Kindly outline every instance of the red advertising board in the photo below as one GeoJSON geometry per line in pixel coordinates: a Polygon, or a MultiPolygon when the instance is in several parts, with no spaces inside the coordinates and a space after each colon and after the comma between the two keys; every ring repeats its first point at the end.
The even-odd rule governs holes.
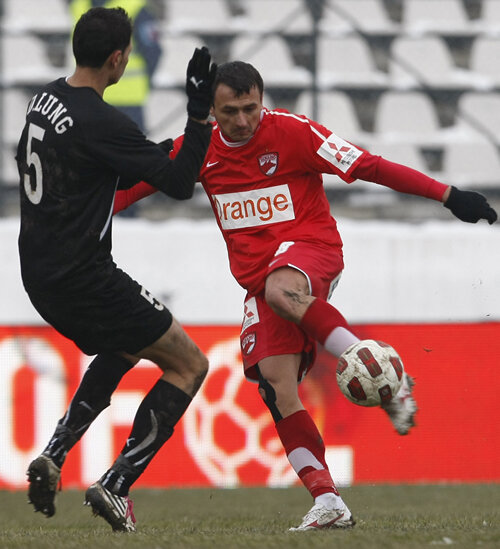
{"type": "MultiPolygon", "coordinates": [[[[342,484],[400,482],[451,482],[500,481],[500,435],[497,393],[500,388],[500,370],[496,362],[500,353],[500,323],[364,325],[355,327],[358,337],[385,340],[398,350],[408,371],[416,380],[415,394],[418,405],[417,426],[407,437],[397,435],[383,411],[377,408],[363,408],[350,403],[338,390],[335,377],[336,360],[325,352],[320,353],[318,362],[301,386],[301,396],[324,436],[333,476],[342,484]]],[[[296,477],[287,462],[270,416],[258,395],[256,386],[244,380],[239,351],[239,326],[187,326],[187,331],[209,358],[211,372],[173,435],[137,483],[136,487],[269,485],[286,486],[296,482],[296,477]]],[[[24,489],[26,465],[43,449],[70,400],[89,361],[73,344],[49,327],[5,327],[0,328],[0,488],[24,489]]],[[[111,406],[102,414],[69,455],[63,471],[63,485],[83,488],[100,476],[110,464],[126,440],[138,404],[159,376],[159,370],[151,363],[143,361],[125,376],[114,395],[111,406]]]]}

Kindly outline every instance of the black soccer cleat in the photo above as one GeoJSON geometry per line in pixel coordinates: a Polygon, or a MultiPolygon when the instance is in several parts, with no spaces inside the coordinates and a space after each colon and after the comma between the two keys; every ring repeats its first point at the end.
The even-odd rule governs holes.
{"type": "Polygon", "coordinates": [[[60,468],[55,465],[51,458],[41,453],[28,467],[27,473],[29,485],[28,494],[28,502],[34,506],[35,512],[41,512],[49,518],[55,514],[55,499],[61,472],[60,468]]]}

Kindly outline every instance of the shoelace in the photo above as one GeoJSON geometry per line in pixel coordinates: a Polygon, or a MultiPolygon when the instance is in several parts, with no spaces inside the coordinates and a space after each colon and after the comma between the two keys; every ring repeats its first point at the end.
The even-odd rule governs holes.
{"type": "Polygon", "coordinates": [[[136,519],[133,512],[133,501],[127,496],[126,495],[127,507],[126,518],[130,517],[132,521],[135,525],[136,522],[136,519]]]}

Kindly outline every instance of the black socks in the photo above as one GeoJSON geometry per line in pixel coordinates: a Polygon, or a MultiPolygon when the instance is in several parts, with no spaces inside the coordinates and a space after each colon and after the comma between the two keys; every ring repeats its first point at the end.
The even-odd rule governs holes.
{"type": "Polygon", "coordinates": [[[170,383],[160,379],[145,397],[137,411],[132,429],[126,444],[114,464],[100,480],[104,487],[116,494],[122,496],[127,495],[130,487],[142,473],[155,455],[172,434],[176,425],[191,402],[191,397],[183,391],[170,383]]]}
{"type": "Polygon", "coordinates": [[[49,443],[43,453],[49,456],[58,467],[62,466],[68,452],[76,443],[86,431],[90,425],[103,409],[109,406],[111,396],[124,374],[132,368],[133,364],[121,356],[112,354],[101,354],[96,356],[87,369],[64,417],[60,419],[53,435],[49,443]]]}

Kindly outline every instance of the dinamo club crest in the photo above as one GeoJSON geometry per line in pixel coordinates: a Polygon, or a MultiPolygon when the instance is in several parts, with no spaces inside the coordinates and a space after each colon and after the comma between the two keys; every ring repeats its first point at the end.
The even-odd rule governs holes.
{"type": "Polygon", "coordinates": [[[272,176],[276,172],[278,165],[278,152],[272,152],[270,153],[266,153],[259,156],[258,159],[259,167],[263,174],[267,176],[272,176]]]}
{"type": "Polygon", "coordinates": [[[248,355],[252,352],[255,347],[256,341],[256,335],[255,333],[251,333],[247,335],[246,335],[241,344],[243,354],[248,355]]]}

